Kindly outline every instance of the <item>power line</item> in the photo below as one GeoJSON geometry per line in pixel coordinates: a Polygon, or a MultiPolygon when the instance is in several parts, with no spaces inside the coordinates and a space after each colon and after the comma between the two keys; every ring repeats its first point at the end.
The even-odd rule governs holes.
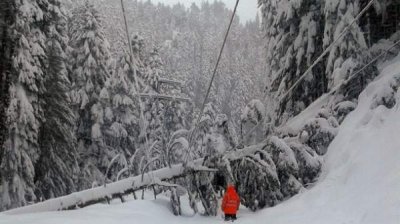
{"type": "Polygon", "coordinates": [[[223,41],[216,64],[213,71],[212,77],[209,84],[206,94],[206,95],[202,104],[199,117],[197,119],[192,132],[191,133],[189,137],[189,142],[191,143],[193,135],[204,113],[204,109],[208,99],[211,91],[212,85],[217,74],[217,72],[222,56],[228,37],[235,17],[240,0],[237,0],[231,17],[230,22],[223,41]]]}
{"type": "Polygon", "coordinates": [[[391,50],[400,44],[400,40],[396,42],[387,49],[379,55],[373,59],[368,63],[360,69],[354,73],[347,79],[343,82],[338,85],[330,91],[327,95],[330,95],[334,93],[338,90],[344,85],[347,84],[354,78],[359,74],[369,67],[371,65],[377,61],[380,58],[390,53],[391,50]]]}
{"type": "Polygon", "coordinates": [[[222,46],[220,50],[219,54],[215,67],[213,71],[213,74],[209,84],[207,92],[201,108],[202,109],[200,113],[201,113],[197,120],[196,124],[198,124],[200,120],[202,115],[203,115],[203,111],[204,109],[210,94],[213,82],[216,76],[220,61],[222,57],[223,52],[229,35],[237,9],[238,5],[240,0],[237,0],[228,28],[226,32],[222,46]]]}
{"type": "MultiPolygon", "coordinates": [[[[131,66],[133,67],[135,63],[134,58],[134,54],[130,36],[128,24],[126,16],[125,8],[123,0],[121,0],[121,4],[122,12],[124,20],[126,35],[128,43],[129,50],[130,52],[131,66]]],[[[134,73],[134,77],[136,92],[139,93],[139,87],[137,74],[136,69],[132,68],[132,69],[134,73]]],[[[145,116],[143,116],[142,104],[140,96],[138,96],[139,108],[141,119],[145,116]]]]}
{"type": "MultiPolygon", "coordinates": [[[[321,101],[327,103],[326,100],[327,102],[329,96],[334,94],[339,90],[345,85],[346,85],[357,76],[383,56],[387,56],[387,54],[389,54],[392,49],[399,45],[400,45],[400,40],[399,40],[385,50],[380,54],[374,58],[368,63],[363,66],[363,67],[352,74],[344,81],[334,87],[333,87],[331,91],[323,95],[318,99],[314,102],[319,101],[321,101]]],[[[313,105],[312,103],[309,107],[313,105]]],[[[284,124],[281,125],[281,126],[282,127],[284,124]]]]}
{"type": "Polygon", "coordinates": [[[351,29],[355,22],[357,22],[363,15],[373,4],[375,0],[371,0],[365,8],[358,14],[356,18],[354,18],[352,22],[346,27],[334,42],[330,44],[330,45],[317,59],[303,74],[282,97],[279,101],[280,101],[280,103],[285,100],[286,97],[303,81],[308,74],[316,65],[322,61],[322,60],[331,50],[344,35],[351,29]]]}
{"type": "MultiPolygon", "coordinates": [[[[122,12],[124,20],[126,35],[128,43],[128,45],[130,53],[130,62],[133,71],[135,88],[136,90],[138,103],[138,107],[140,115],[140,118],[139,125],[141,129],[142,132],[145,127],[144,126],[144,114],[142,102],[141,97],[139,94],[139,90],[138,77],[137,71],[134,67],[135,65],[134,54],[130,36],[128,24],[126,16],[126,13],[124,4],[123,0],[121,0],[121,4],[122,12]]],[[[148,139],[146,133],[145,135],[145,139],[147,146],[148,144],[148,139]]]]}

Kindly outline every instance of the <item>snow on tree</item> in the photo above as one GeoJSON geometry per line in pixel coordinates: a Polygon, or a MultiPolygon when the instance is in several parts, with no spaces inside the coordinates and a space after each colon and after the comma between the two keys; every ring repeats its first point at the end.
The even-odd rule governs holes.
{"type": "Polygon", "coordinates": [[[193,149],[194,157],[198,156],[201,157],[211,154],[206,147],[208,139],[209,134],[211,134],[211,133],[216,116],[217,116],[217,112],[215,110],[215,105],[214,107],[211,103],[207,103],[204,109],[203,115],[197,125],[197,130],[192,130],[195,132],[190,140],[193,145],[192,144],[193,149]]]}
{"type": "Polygon", "coordinates": [[[251,146],[226,154],[215,166],[224,171],[224,176],[226,180],[235,184],[242,199],[242,203],[247,207],[253,210],[257,210],[266,207],[274,206],[284,200],[296,194],[309,184],[314,182],[319,175],[322,165],[321,158],[315,151],[306,144],[302,142],[300,136],[288,138],[280,138],[276,136],[272,136],[260,144],[251,146]]]}
{"type": "Polygon", "coordinates": [[[13,75],[8,94],[11,100],[7,112],[7,122],[10,127],[5,144],[1,144],[5,151],[1,163],[2,173],[8,177],[1,180],[3,187],[1,198],[3,203],[0,209],[10,208],[25,205],[29,202],[63,195],[75,191],[76,187],[75,178],[77,171],[75,145],[75,139],[73,129],[73,116],[68,99],[69,83],[66,67],[66,57],[65,52],[68,48],[66,34],[66,18],[60,2],[56,0],[47,1],[15,2],[8,2],[16,11],[14,23],[5,34],[14,39],[13,49],[9,51],[13,56],[8,72],[13,75]]]}
{"type": "Polygon", "coordinates": [[[290,88],[323,51],[328,48],[353,21],[360,12],[370,1],[365,0],[359,1],[334,0],[318,1],[291,1],[281,0],[267,1],[261,0],[260,2],[263,19],[263,26],[265,35],[266,57],[266,71],[267,79],[266,94],[275,111],[272,115],[273,122],[278,125],[299,113],[324,93],[344,83],[341,89],[337,93],[336,103],[343,101],[354,101],[365,87],[378,73],[375,63],[354,78],[350,76],[368,63],[375,54],[367,49],[383,38],[387,38],[388,34],[382,34],[384,31],[381,25],[388,13],[387,7],[398,7],[396,3],[389,1],[374,2],[374,6],[361,16],[330,50],[328,55],[318,64],[313,69],[291,92],[287,93],[290,88]],[[280,98],[283,94],[287,94],[285,99],[280,98]]]}
{"type": "Polygon", "coordinates": [[[44,90],[43,85],[45,63],[46,57],[44,48],[45,46],[45,28],[39,25],[45,20],[44,14],[40,7],[39,2],[35,1],[31,2],[25,2],[15,1],[10,4],[15,10],[15,21],[11,29],[14,47],[12,58],[12,65],[9,72],[12,74],[9,92],[10,96],[10,102],[7,112],[7,123],[9,127],[4,147],[4,152],[1,164],[2,182],[1,209],[17,207],[28,203],[35,200],[34,189],[34,180],[35,172],[34,167],[40,154],[40,150],[38,145],[39,123],[42,118],[42,109],[39,104],[38,94],[43,93],[44,90]]]}
{"type": "MultiPolygon", "coordinates": [[[[374,7],[371,7],[351,28],[332,49],[326,62],[327,65],[326,70],[329,80],[329,89],[334,88],[343,83],[340,89],[337,91],[336,104],[347,101],[356,102],[359,95],[363,90],[378,74],[378,69],[375,63],[367,67],[360,73],[355,76],[352,75],[371,61],[371,59],[380,54],[382,49],[388,49],[390,40],[380,40],[386,36],[382,34],[383,31],[378,28],[385,19],[386,8],[389,3],[385,1],[374,2],[374,7]]],[[[331,1],[327,1],[325,8],[325,17],[326,21],[325,28],[324,47],[326,48],[349,24],[360,11],[367,5],[368,1],[347,2],[331,1]]]]}
{"type": "Polygon", "coordinates": [[[10,93],[11,101],[8,110],[8,121],[11,125],[11,128],[8,134],[8,138],[5,143],[4,147],[5,149],[2,164],[2,188],[2,209],[11,208],[25,205],[29,201],[33,201],[36,199],[34,193],[34,165],[38,158],[38,150],[37,141],[39,125],[34,113],[34,109],[28,100],[26,90],[21,86],[12,86],[10,89],[10,93]]]}
{"type": "Polygon", "coordinates": [[[139,174],[144,166],[151,160],[149,139],[148,132],[150,125],[155,125],[149,122],[152,110],[145,110],[149,106],[154,106],[154,104],[150,104],[146,101],[139,99],[141,93],[154,93],[154,89],[157,84],[151,81],[158,81],[158,77],[153,79],[146,75],[153,75],[151,68],[146,69],[146,56],[144,38],[137,34],[132,37],[131,43],[133,51],[133,56],[126,52],[120,59],[116,66],[116,71],[110,80],[110,96],[112,100],[113,119],[110,127],[111,133],[114,139],[113,147],[118,151],[127,159],[131,161],[132,172],[139,174]],[[153,84],[152,87],[149,83],[153,84]]]}
{"type": "Polygon", "coordinates": [[[130,158],[134,155],[135,151],[139,150],[139,141],[140,129],[139,125],[140,113],[138,107],[136,87],[134,81],[134,73],[130,56],[124,54],[117,63],[116,71],[107,82],[107,88],[102,89],[102,96],[110,98],[111,104],[109,108],[106,109],[110,115],[105,117],[110,121],[110,124],[108,130],[110,137],[108,145],[113,148],[117,152],[125,156],[125,158],[130,158]]]}
{"type": "Polygon", "coordinates": [[[308,122],[305,126],[303,131],[304,131],[303,135],[307,135],[305,142],[312,148],[320,155],[324,155],[327,151],[328,147],[333,140],[337,133],[336,129],[339,125],[335,118],[329,114],[328,116],[320,113],[318,117],[308,122]]]}
{"type": "Polygon", "coordinates": [[[262,7],[263,17],[263,25],[266,33],[267,71],[270,81],[267,91],[274,93],[275,96],[281,103],[275,107],[276,115],[273,119],[279,123],[286,121],[289,118],[299,113],[327,90],[327,85],[325,76],[323,63],[318,64],[296,88],[284,99],[281,98],[292,86],[322,52],[322,32],[323,22],[321,11],[322,1],[290,1],[282,0],[280,1],[260,1],[262,7]]]}
{"type": "MultiPolygon", "coordinates": [[[[378,55],[397,40],[395,34],[390,40],[377,43],[367,52],[365,16],[333,49],[330,55],[314,68],[302,82],[285,99],[281,98],[320,54],[344,29],[359,12],[365,1],[352,2],[343,0],[310,1],[260,0],[266,48],[263,53],[260,46],[262,39],[258,22],[240,23],[239,19],[235,19],[218,72],[198,127],[190,127],[188,120],[196,120],[215,61],[215,47],[219,45],[231,12],[221,2],[209,3],[205,2],[199,7],[193,5],[187,10],[182,4],[171,7],[144,2],[127,2],[130,26],[141,34],[132,37],[133,56],[129,54],[124,35],[118,0],[84,1],[74,0],[67,4],[82,2],[73,11],[69,23],[69,75],[66,69],[67,40],[61,31],[65,26],[59,0],[32,1],[28,3],[6,0],[19,14],[13,17],[9,8],[0,8],[0,57],[6,58],[0,62],[0,106],[7,105],[7,123],[0,112],[0,128],[10,126],[9,133],[0,133],[1,152],[0,188],[2,192],[0,209],[18,206],[38,199],[55,197],[80,189],[86,188],[180,163],[190,167],[190,160],[206,156],[203,165],[218,168],[218,172],[201,172],[188,177],[185,181],[190,190],[191,204],[200,199],[207,215],[215,215],[218,208],[216,192],[229,182],[236,184],[246,206],[253,210],[274,205],[294,195],[315,181],[321,169],[323,157],[336,134],[337,128],[347,114],[355,108],[358,95],[369,81],[378,73],[374,65],[358,77],[349,79],[369,58],[378,55]],[[332,102],[296,132],[287,133],[282,129],[271,130],[270,126],[279,125],[300,112],[325,92],[344,82],[346,83],[336,92],[332,102]],[[112,40],[112,55],[119,55],[110,71],[111,60],[106,36],[112,40]],[[178,99],[181,94],[191,96],[193,104],[189,106],[178,99]],[[5,49],[14,39],[16,48],[11,56],[5,49]],[[249,100],[263,97],[261,91],[263,87],[268,100],[249,100]],[[72,102],[76,121],[71,111],[68,96],[72,102]],[[4,24],[10,24],[10,33],[5,32],[4,24]],[[78,181],[75,176],[79,167],[82,171],[78,181]],[[240,142],[235,133],[242,131],[240,142]],[[195,112],[188,115],[188,108],[195,112]],[[64,95],[72,87],[69,96],[64,95]],[[101,21],[103,13],[107,20],[101,21]]],[[[394,106],[395,85],[382,91],[373,106],[394,106]]],[[[375,10],[385,18],[388,1],[375,3],[375,10]]],[[[180,213],[178,194],[173,191],[171,195],[176,215],[180,213]]]]}
{"type": "Polygon", "coordinates": [[[164,74],[162,60],[155,48],[149,54],[147,51],[145,41],[140,35],[135,34],[131,42],[133,50],[133,59],[129,54],[125,53],[116,64],[115,72],[106,83],[106,87],[101,92],[103,96],[110,99],[111,107],[103,109],[110,111],[110,117],[106,116],[111,122],[107,127],[108,138],[107,145],[114,149],[113,151],[118,154],[130,163],[130,172],[139,174],[147,170],[153,170],[167,166],[167,154],[166,150],[170,147],[175,147],[173,136],[171,136],[176,130],[184,128],[185,124],[185,108],[181,102],[173,100],[175,96],[167,94],[175,94],[170,88],[166,88],[159,82],[160,76],[164,74]],[[171,100],[158,97],[161,93],[171,98],[171,100]],[[141,97],[144,93],[148,94],[148,97],[141,97]],[[139,95],[141,98],[139,103],[139,95]]]}
{"type": "Polygon", "coordinates": [[[225,176],[236,184],[240,197],[241,195],[243,205],[254,211],[262,207],[275,205],[282,199],[282,195],[280,192],[280,184],[276,166],[270,154],[266,151],[265,144],[251,146],[240,151],[235,152],[229,156],[226,156],[229,161],[227,167],[225,176]]]}
{"type": "Polygon", "coordinates": [[[159,80],[161,75],[162,77],[162,69],[163,63],[160,56],[157,48],[154,48],[150,53],[147,64],[148,68],[146,74],[145,72],[145,77],[144,77],[148,85],[150,85],[153,89],[158,90],[159,88],[159,80]]]}
{"type": "MultiPolygon", "coordinates": [[[[341,39],[338,43],[334,45],[329,54],[326,64],[326,73],[329,78],[329,89],[332,89],[337,82],[337,76],[337,72],[348,59],[352,62],[348,62],[355,65],[361,63],[361,52],[367,49],[367,44],[363,33],[357,22],[341,39]]],[[[355,2],[336,0],[327,0],[324,8],[325,18],[325,26],[323,46],[326,48],[335,41],[348,25],[349,26],[360,11],[359,1],[355,2]]]]}
{"type": "Polygon", "coordinates": [[[93,5],[86,1],[84,5],[79,5],[73,12],[70,21],[69,33],[70,37],[70,44],[72,49],[70,53],[73,89],[71,93],[71,97],[77,112],[77,137],[79,144],[79,151],[83,156],[85,162],[81,164],[87,178],[81,179],[86,183],[84,188],[90,187],[94,181],[100,182],[102,178],[100,174],[104,174],[111,156],[104,141],[104,129],[103,125],[104,119],[104,112],[98,104],[101,90],[102,90],[109,75],[110,55],[108,42],[105,37],[103,31],[102,23],[100,15],[93,5]]]}
{"type": "MultiPolygon", "coordinates": [[[[206,156],[215,155],[222,155],[229,151],[233,150],[238,144],[236,133],[232,127],[228,119],[227,115],[223,114],[218,114],[212,122],[212,125],[209,130],[207,134],[200,141],[203,142],[202,151],[206,156]]],[[[205,133],[201,133],[200,137],[201,135],[205,133]]]]}
{"type": "Polygon", "coordinates": [[[69,104],[67,94],[69,90],[68,86],[69,84],[66,74],[65,64],[63,65],[63,58],[59,48],[57,50],[57,42],[50,40],[52,46],[49,46],[49,66],[45,83],[46,93],[41,96],[41,100],[44,106],[44,111],[47,116],[41,127],[39,140],[40,142],[41,154],[35,169],[36,173],[35,178],[35,182],[37,194],[40,198],[45,199],[62,196],[73,192],[77,190],[76,181],[76,176],[79,172],[79,168],[77,163],[78,157],[75,146],[74,124],[75,118],[69,104]]]}
{"type": "MultiPolygon", "coordinates": [[[[176,80],[183,83],[182,88],[183,93],[194,100],[195,109],[199,109],[203,99],[206,87],[209,81],[212,69],[215,64],[216,54],[215,46],[220,46],[226,28],[224,24],[228,24],[231,11],[223,3],[219,2],[214,3],[194,4],[188,9],[182,5],[170,6],[162,4],[156,5],[150,2],[132,1],[126,1],[126,9],[130,30],[140,33],[146,43],[144,52],[147,56],[141,59],[148,68],[148,62],[146,58],[151,50],[157,45],[158,53],[164,63],[162,67],[163,72],[162,79],[176,80]]],[[[263,85],[262,79],[263,71],[262,57],[263,51],[260,46],[262,42],[262,35],[257,22],[251,22],[244,24],[240,23],[239,19],[235,19],[234,26],[226,47],[228,53],[224,55],[219,71],[221,78],[215,82],[215,86],[211,93],[211,98],[217,107],[222,107],[221,112],[232,118],[233,125],[238,131],[240,124],[239,119],[241,110],[250,99],[261,97],[263,85]]],[[[108,18],[104,22],[107,37],[110,41],[113,55],[121,55],[126,43],[126,37],[122,35],[123,25],[119,0],[100,0],[92,2],[101,13],[108,18]]],[[[145,76],[141,78],[146,81],[145,76]]]]}
{"type": "Polygon", "coordinates": [[[243,109],[241,117],[241,138],[242,144],[247,145],[257,144],[265,137],[263,129],[267,114],[266,109],[263,103],[259,100],[253,100],[243,109]]]}
{"type": "Polygon", "coordinates": [[[70,89],[70,85],[66,63],[67,38],[66,21],[66,17],[61,7],[60,1],[56,0],[49,0],[49,4],[40,5],[45,14],[45,18],[52,18],[47,20],[48,30],[46,30],[47,40],[45,49],[47,57],[46,76],[44,79],[45,92],[39,95],[39,101],[43,109],[43,113],[46,114],[46,118],[41,120],[41,124],[39,138],[40,156],[35,167],[35,176],[36,196],[42,199],[47,199],[62,196],[76,191],[76,177],[79,171],[78,162],[78,154],[75,147],[76,143],[74,128],[75,118],[70,103],[68,95],[70,89]]]}

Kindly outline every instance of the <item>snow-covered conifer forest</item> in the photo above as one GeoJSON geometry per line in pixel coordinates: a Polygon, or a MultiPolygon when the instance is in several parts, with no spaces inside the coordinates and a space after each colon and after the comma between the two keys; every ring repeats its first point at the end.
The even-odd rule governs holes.
{"type": "MultiPolygon", "coordinates": [[[[133,0],[0,0],[0,223],[88,223],[218,223],[222,221],[221,202],[227,185],[234,185],[240,198],[238,223],[371,224],[400,224],[400,219],[400,108],[400,0],[258,0],[258,11],[251,20],[244,21],[228,3],[238,0],[199,1],[191,4],[133,0]]],[[[240,0],[238,4],[251,4],[245,0],[240,0]]]]}

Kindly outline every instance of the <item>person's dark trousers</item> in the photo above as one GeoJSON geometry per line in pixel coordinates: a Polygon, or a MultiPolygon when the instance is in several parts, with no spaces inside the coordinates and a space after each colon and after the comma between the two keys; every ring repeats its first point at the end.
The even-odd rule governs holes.
{"type": "Polygon", "coordinates": [[[225,214],[225,221],[235,221],[237,219],[236,214],[232,215],[233,214],[225,214]]]}

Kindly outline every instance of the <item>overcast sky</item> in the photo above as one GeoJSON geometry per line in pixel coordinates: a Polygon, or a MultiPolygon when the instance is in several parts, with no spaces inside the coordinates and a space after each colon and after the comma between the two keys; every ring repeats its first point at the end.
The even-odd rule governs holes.
{"type": "MultiPolygon", "coordinates": [[[[257,0],[241,0],[239,4],[238,13],[238,14],[243,22],[243,20],[245,21],[254,19],[256,17],[257,9],[257,0]]],[[[205,1],[214,2],[214,0],[151,0],[151,1],[156,3],[160,2],[166,4],[175,4],[179,2],[184,4],[189,7],[193,2],[198,3],[196,4],[201,5],[201,2],[205,1]]],[[[223,2],[230,8],[233,9],[236,2],[236,0],[220,0],[223,2]]]]}

